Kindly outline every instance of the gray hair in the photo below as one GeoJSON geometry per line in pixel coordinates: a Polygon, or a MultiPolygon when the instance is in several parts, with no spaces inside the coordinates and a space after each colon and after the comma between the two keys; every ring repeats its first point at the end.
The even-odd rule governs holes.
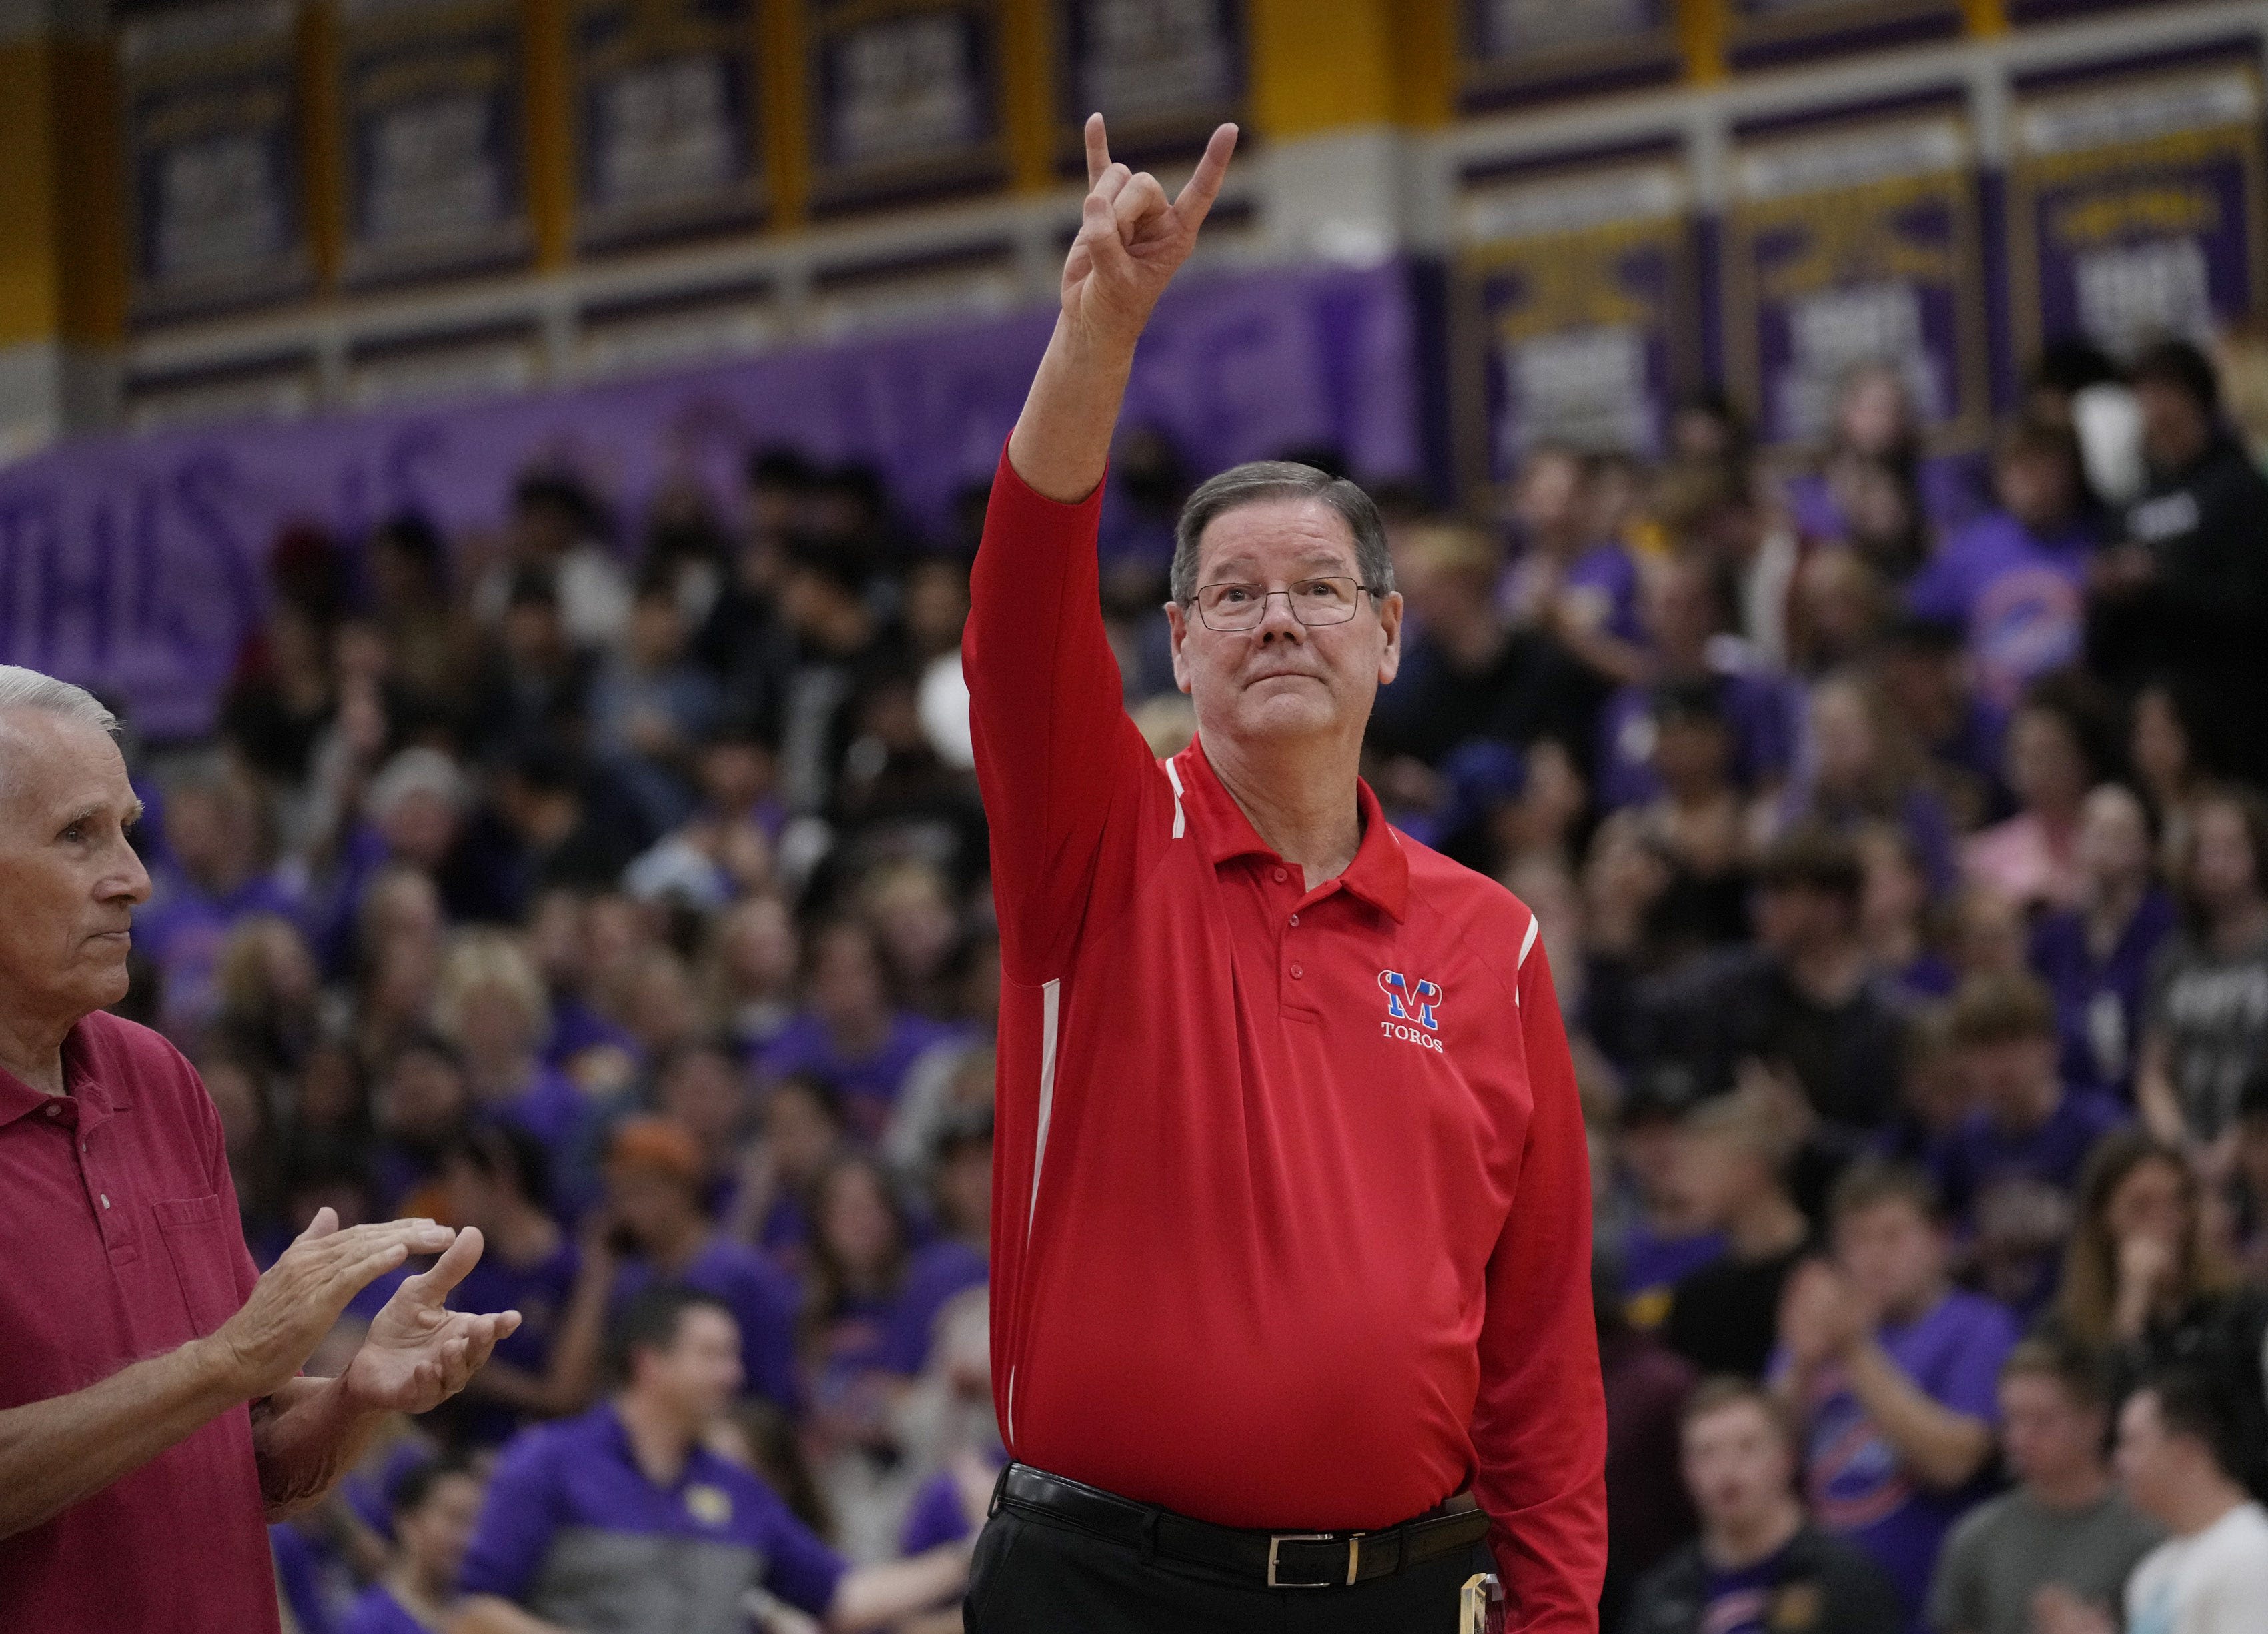
{"type": "Polygon", "coordinates": [[[121,725],[117,717],[87,689],[23,666],[0,664],[0,715],[15,709],[38,710],[94,726],[106,732],[115,732],[121,725]]]}
{"type": "Polygon", "coordinates": [[[1307,465],[1286,461],[1254,461],[1236,466],[1207,480],[1189,497],[1177,520],[1174,552],[1170,570],[1170,593],[1175,601],[1187,606],[1196,595],[1199,543],[1207,526],[1220,515],[1240,506],[1280,500],[1321,500],[1345,522],[1354,542],[1357,570],[1362,582],[1382,596],[1395,588],[1394,570],[1381,517],[1372,498],[1356,483],[1307,465]]]}

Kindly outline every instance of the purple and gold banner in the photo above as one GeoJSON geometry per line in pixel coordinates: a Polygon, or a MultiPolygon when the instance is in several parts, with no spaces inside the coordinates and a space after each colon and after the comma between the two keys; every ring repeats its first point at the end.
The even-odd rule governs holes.
{"type": "Polygon", "coordinates": [[[1727,59],[1735,68],[1769,67],[1796,61],[1958,35],[1966,22],[1961,0],[1729,0],[1726,41],[1727,59]]]}
{"type": "Polygon", "coordinates": [[[2154,339],[2175,335],[2203,341],[2259,302],[2268,266],[2264,260],[2260,80],[2249,64],[2232,64],[2066,86],[2021,100],[2015,112],[2007,207],[2012,322],[2020,364],[2058,339],[2085,335],[2115,355],[2128,356],[2154,339]]]}
{"type": "Polygon", "coordinates": [[[295,17],[290,0],[239,0],[164,11],[125,24],[118,45],[133,252],[132,304],[136,317],[153,318],[206,312],[297,294],[309,286],[313,270],[302,202],[301,102],[296,82],[295,17]]]}
{"type": "Polygon", "coordinates": [[[825,210],[952,194],[1003,182],[1008,169],[1002,122],[998,15],[990,0],[821,0],[811,15],[811,148],[814,207],[825,210]]]}
{"type": "Polygon", "coordinates": [[[1507,482],[1531,446],[1544,440],[1651,457],[1661,452],[1673,400],[1697,381],[1701,367],[1697,270],[1689,186],[1683,165],[1667,156],[1638,162],[1584,166],[1474,192],[1466,199],[1454,316],[1461,485],[1472,493],[1507,482]]]}
{"type": "Polygon", "coordinates": [[[1460,8],[1460,87],[1462,106],[1473,112],[1540,97],[1618,89],[1673,78],[1681,70],[1682,58],[1671,0],[1464,0],[1460,8]]]}
{"type": "Polygon", "coordinates": [[[534,244],[527,212],[522,107],[524,49],[519,11],[512,0],[342,0],[341,107],[344,116],[347,215],[342,276],[351,284],[498,267],[526,259],[534,244]]]}
{"type": "Polygon", "coordinates": [[[1114,153],[1138,162],[1146,156],[1199,148],[1219,122],[1241,118],[1247,80],[1243,0],[1057,0],[1058,156],[1067,171],[1084,168],[1083,125],[1086,115],[1100,109],[1108,121],[1114,153]]]}
{"type": "Polygon", "coordinates": [[[1946,451],[1977,446],[1988,432],[1990,379],[1977,185],[1966,118],[1952,110],[1817,124],[1747,139],[1735,151],[1733,196],[1721,238],[1727,384],[1756,411],[1762,437],[1771,445],[1812,445],[1827,431],[1839,386],[1855,367],[1888,362],[1901,371],[1936,447],[1946,451]]]}
{"type": "Polygon", "coordinates": [[[703,230],[748,224],[761,216],[764,203],[753,88],[755,20],[750,0],[581,0],[575,12],[578,241],[586,247],[610,247],[703,230]]]}

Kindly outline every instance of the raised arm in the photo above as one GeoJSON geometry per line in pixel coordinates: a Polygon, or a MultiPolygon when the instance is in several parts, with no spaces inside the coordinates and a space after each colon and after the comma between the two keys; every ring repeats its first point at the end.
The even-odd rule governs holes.
{"type": "Polygon", "coordinates": [[[1170,203],[1156,178],[1110,160],[1103,117],[1092,114],[1085,130],[1089,184],[1081,226],[1063,272],[1059,319],[1008,445],[1015,472],[1039,495],[1063,504],[1078,503],[1101,483],[1138,342],[1160,295],[1193,248],[1199,228],[1219,191],[1238,134],[1233,124],[1218,129],[1189,180],[1170,203]]]}
{"type": "Polygon", "coordinates": [[[976,767],[990,832],[1004,970],[1011,981],[1034,985],[1061,976],[1081,928],[1109,915],[1135,888],[1142,803],[1171,799],[1165,779],[1123,709],[1123,681],[1101,618],[1096,546],[1101,482],[1138,341],[1157,300],[1193,245],[1198,225],[1219,188],[1236,134],[1223,126],[1178,200],[1169,204],[1156,180],[1110,163],[1099,116],[1086,130],[1093,187],[1064,273],[1062,312],[990,491],[962,646],[976,767]]]}

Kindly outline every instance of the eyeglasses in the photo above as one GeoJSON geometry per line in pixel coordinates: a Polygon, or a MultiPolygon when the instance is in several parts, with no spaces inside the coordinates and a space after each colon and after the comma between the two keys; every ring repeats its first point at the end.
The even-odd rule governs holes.
{"type": "Polygon", "coordinates": [[[1354,618],[1362,592],[1381,594],[1379,588],[1346,577],[1324,577],[1300,580],[1283,591],[1272,591],[1259,584],[1232,582],[1215,583],[1200,587],[1194,599],[1200,618],[1210,629],[1228,633],[1250,631],[1262,624],[1270,598],[1284,594],[1294,620],[1309,628],[1344,623],[1354,618]]]}

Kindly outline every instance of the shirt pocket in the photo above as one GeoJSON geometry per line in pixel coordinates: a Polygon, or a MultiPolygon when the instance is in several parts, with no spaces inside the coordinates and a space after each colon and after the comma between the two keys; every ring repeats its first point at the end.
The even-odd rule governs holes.
{"type": "Polygon", "coordinates": [[[199,1337],[210,1336],[240,1307],[236,1273],[240,1242],[236,1222],[228,1218],[223,1196],[217,1195],[153,1203],[151,1206],[160,1236],[171,1259],[193,1332],[199,1337]]]}

